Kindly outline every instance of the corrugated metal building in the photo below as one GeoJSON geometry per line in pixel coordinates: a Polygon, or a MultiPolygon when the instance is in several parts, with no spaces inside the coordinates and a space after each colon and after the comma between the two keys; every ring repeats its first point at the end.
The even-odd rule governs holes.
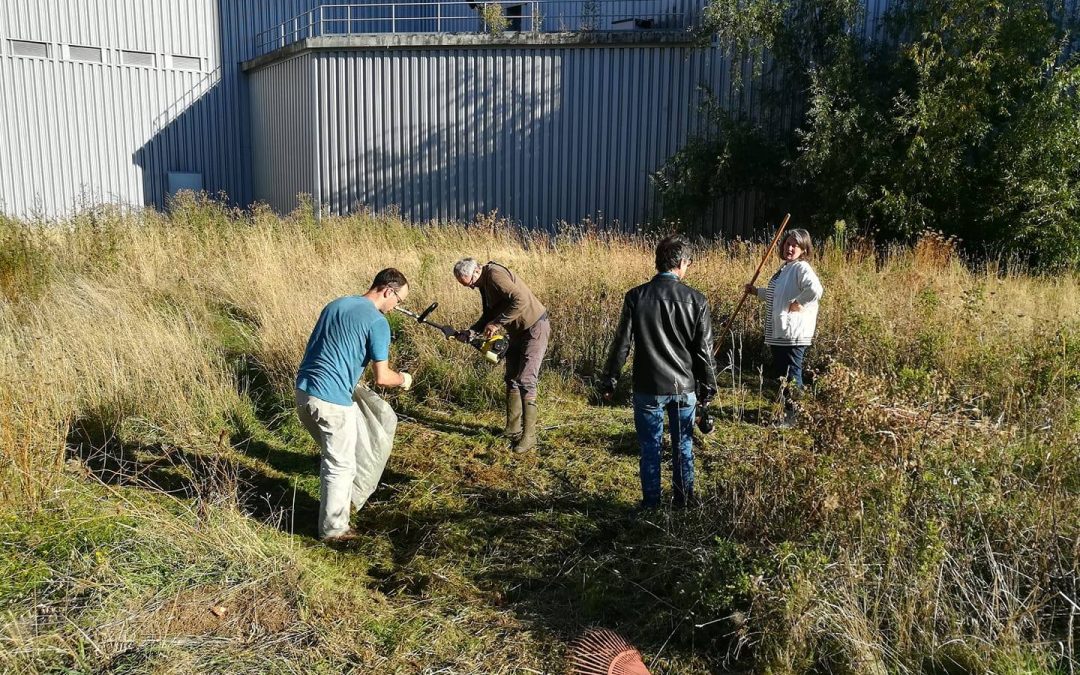
{"type": "Polygon", "coordinates": [[[253,55],[255,35],[317,5],[314,0],[0,0],[0,212],[23,217],[58,217],[100,202],[163,206],[170,172],[197,174],[204,188],[244,205],[253,201],[246,78],[239,65],[253,55]]]}
{"type": "Polygon", "coordinates": [[[452,49],[444,44],[453,36],[437,34],[410,48],[334,49],[264,64],[245,74],[242,63],[305,37],[317,30],[325,41],[335,33],[399,31],[389,39],[406,41],[420,31],[483,31],[476,9],[463,2],[417,5],[374,3],[342,9],[307,0],[0,0],[0,211],[23,217],[57,217],[103,202],[163,207],[170,187],[198,186],[245,206],[258,198],[286,211],[302,191],[337,213],[362,205],[380,208],[395,204],[415,218],[463,219],[494,210],[524,223],[541,226],[590,215],[627,222],[640,221],[651,206],[647,177],[692,125],[694,90],[713,56],[678,43],[633,42],[603,46],[561,45],[534,34],[573,29],[590,30],[594,42],[623,18],[652,20],[655,34],[686,27],[701,4],[698,0],[633,0],[544,3],[543,14],[531,8],[514,24],[523,34],[452,49]]]}
{"type": "MultiPolygon", "coordinates": [[[[260,199],[283,211],[295,206],[297,193],[310,193],[320,206],[336,213],[395,205],[414,219],[465,219],[494,210],[526,225],[542,227],[589,217],[631,225],[650,217],[656,207],[647,176],[684,142],[696,123],[697,87],[706,83],[729,106],[753,111],[762,84],[745,72],[743,90],[731,86],[730,67],[717,49],[692,49],[685,28],[697,18],[704,0],[502,0],[511,32],[489,35],[474,2],[323,4],[316,0],[0,0],[0,211],[23,217],[55,217],[104,202],[163,207],[170,187],[199,186],[243,206],[260,199]]],[[[729,232],[759,227],[764,215],[750,196],[730,200],[720,211],[716,226],[729,232]]],[[[890,0],[866,0],[866,31],[871,32],[890,0]]]]}

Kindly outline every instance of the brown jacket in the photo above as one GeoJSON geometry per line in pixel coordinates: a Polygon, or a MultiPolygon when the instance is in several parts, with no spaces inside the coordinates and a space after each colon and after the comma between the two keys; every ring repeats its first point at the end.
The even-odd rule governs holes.
{"type": "Polygon", "coordinates": [[[505,328],[508,333],[515,333],[529,329],[546,314],[546,309],[527,286],[505,267],[490,260],[484,266],[476,285],[481,294],[483,311],[481,317],[470,329],[480,332],[490,322],[505,328]]]}

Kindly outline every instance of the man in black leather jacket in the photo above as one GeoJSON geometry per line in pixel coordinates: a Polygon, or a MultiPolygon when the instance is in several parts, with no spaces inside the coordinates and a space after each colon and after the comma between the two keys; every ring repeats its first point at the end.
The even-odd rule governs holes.
{"type": "Polygon", "coordinates": [[[601,384],[606,399],[611,397],[633,341],[635,348],[633,371],[633,402],[635,425],[641,451],[640,470],[643,495],[642,506],[648,508],[658,506],[661,498],[660,456],[664,412],[668,413],[671,436],[674,500],[675,506],[685,506],[693,500],[694,467],[692,437],[695,409],[699,399],[704,405],[717,390],[712,355],[712,329],[709,305],[704,295],[682,283],[691,263],[691,247],[682,236],[672,235],[662,240],[656,247],[656,275],[648,282],[632,289],[626,294],[618,327],[601,384]]]}

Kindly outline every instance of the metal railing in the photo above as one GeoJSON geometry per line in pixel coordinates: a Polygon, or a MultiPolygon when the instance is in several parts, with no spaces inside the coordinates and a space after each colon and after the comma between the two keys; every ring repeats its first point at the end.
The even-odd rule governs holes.
{"type": "Polygon", "coordinates": [[[448,1],[439,0],[427,2],[375,2],[360,4],[323,4],[257,34],[255,38],[255,57],[297,42],[319,36],[343,36],[388,33],[488,33],[521,32],[525,33],[645,30],[683,30],[689,26],[690,8],[700,8],[701,3],[694,0],[584,0],[492,0],[488,2],[448,1]]]}

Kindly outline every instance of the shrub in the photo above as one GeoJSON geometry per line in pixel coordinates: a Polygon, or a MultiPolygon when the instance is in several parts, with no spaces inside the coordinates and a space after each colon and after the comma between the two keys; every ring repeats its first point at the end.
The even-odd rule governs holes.
{"type": "Polygon", "coordinates": [[[1043,0],[906,1],[895,4],[883,20],[882,33],[871,41],[860,39],[861,3],[844,0],[713,0],[706,12],[702,35],[717,35],[729,49],[764,63],[763,50],[768,49],[781,85],[762,94],[765,121],[793,115],[796,122],[772,142],[783,151],[772,156],[735,152],[746,129],[707,122],[708,132],[695,137],[657,174],[665,208],[682,215],[688,207],[700,213],[722,193],[761,188],[809,220],[823,235],[835,220],[844,219],[849,227],[886,238],[912,241],[928,227],[961,239],[967,251],[990,256],[1003,252],[1048,271],[1080,266],[1080,136],[1080,57],[1070,57],[1069,20],[1043,0]],[[717,178],[771,176],[768,182],[746,184],[717,178]],[[808,92],[805,101],[777,94],[783,90],[808,92]]]}

